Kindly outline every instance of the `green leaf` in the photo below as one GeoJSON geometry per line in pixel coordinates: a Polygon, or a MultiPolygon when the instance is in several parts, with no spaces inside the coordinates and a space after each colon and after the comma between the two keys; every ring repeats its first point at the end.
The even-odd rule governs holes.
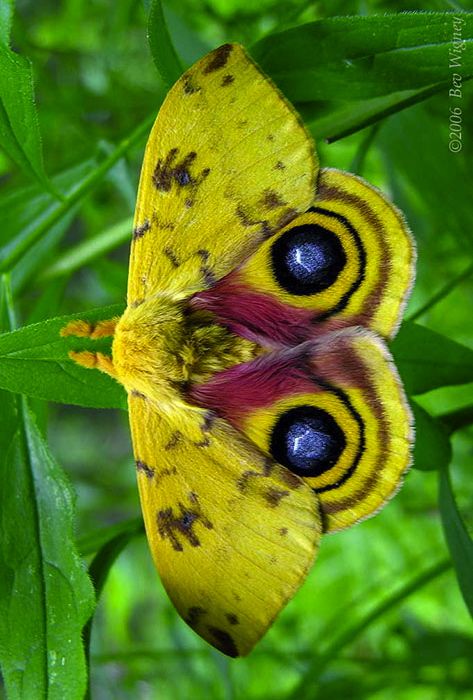
{"type": "Polygon", "coordinates": [[[118,144],[112,153],[72,188],[62,200],[52,205],[41,219],[33,222],[28,231],[21,234],[0,249],[0,270],[4,272],[12,269],[22,257],[31,250],[32,246],[56,224],[69,214],[76,204],[82,201],[87,194],[100,184],[107,173],[122,156],[148,132],[155,115],[153,114],[138,125],[132,133],[118,144]]]}
{"type": "Polygon", "coordinates": [[[96,235],[85,240],[73,247],[61,253],[43,272],[40,278],[42,282],[51,279],[68,275],[106,253],[131,239],[131,232],[134,218],[130,217],[117,223],[96,235]]]}
{"type": "Polygon", "coordinates": [[[86,679],[85,664],[81,635],[83,627],[91,613],[93,605],[93,589],[75,550],[72,527],[73,501],[69,484],[47,450],[25,403],[21,407],[23,430],[16,434],[12,447],[5,455],[5,468],[1,479],[3,527],[2,532],[1,595],[0,635],[3,673],[10,698],[83,698],[86,679]]]}
{"type": "Polygon", "coordinates": [[[415,395],[424,393],[440,387],[473,382],[473,350],[466,347],[442,335],[415,323],[405,322],[390,347],[394,357],[408,394],[415,395]]]}
{"type": "Polygon", "coordinates": [[[144,526],[142,517],[128,519],[128,520],[95,530],[83,536],[78,542],[78,547],[82,556],[87,556],[96,553],[104,547],[111,541],[118,537],[122,536],[128,533],[129,536],[133,536],[136,534],[144,534],[144,526]]]}
{"type": "MultiPolygon", "coordinates": [[[[0,145],[8,155],[25,173],[39,181],[45,189],[51,189],[50,185],[44,170],[40,128],[35,104],[32,66],[27,59],[10,50],[5,44],[0,43],[0,145]]],[[[8,20],[3,22],[2,33],[5,34],[5,25],[8,20]]]]}
{"type": "Polygon", "coordinates": [[[36,698],[66,698],[82,700],[86,684],[86,670],[82,639],[82,630],[92,611],[94,600],[92,585],[76,552],[73,533],[73,497],[69,483],[46,447],[26,403],[2,393],[1,404],[3,432],[6,413],[12,414],[15,404],[19,406],[20,426],[16,433],[9,424],[7,434],[13,438],[9,449],[1,452],[0,498],[2,517],[0,556],[0,651],[3,673],[8,695],[13,700],[36,698]]]}
{"type": "Polygon", "coordinates": [[[7,46],[9,45],[12,24],[14,9],[14,4],[13,0],[3,0],[0,4],[0,44],[7,46]]]}
{"type": "Polygon", "coordinates": [[[446,429],[449,433],[453,433],[473,424],[473,405],[468,405],[440,415],[440,418],[446,429]]]}
{"type": "Polygon", "coordinates": [[[440,470],[439,479],[439,502],[445,538],[447,542],[455,569],[460,589],[466,605],[473,618],[473,542],[466,528],[457,506],[453,493],[448,468],[440,470]]]}
{"type": "MultiPolygon", "coordinates": [[[[12,193],[0,198],[0,219],[2,223],[0,230],[0,258],[7,256],[23,241],[28,239],[37,228],[47,221],[58,205],[57,199],[35,185],[17,189],[12,193]]],[[[58,221],[46,229],[40,238],[26,250],[21,263],[15,269],[12,276],[12,283],[15,294],[19,292],[37,271],[45,265],[45,261],[50,259],[52,250],[68,229],[77,208],[73,207],[58,221]]],[[[67,198],[95,166],[95,161],[89,159],[55,176],[52,180],[53,186],[67,198]]]]}
{"type": "Polygon", "coordinates": [[[93,350],[110,352],[110,342],[106,340],[94,341],[88,339],[72,337],[62,338],[59,331],[70,321],[79,318],[93,321],[109,318],[119,315],[124,311],[120,304],[67,316],[51,319],[0,335],[0,388],[46,400],[89,407],[126,409],[126,397],[123,388],[111,378],[96,370],[90,370],[80,366],[68,357],[68,351],[93,350]]]}
{"type": "Polygon", "coordinates": [[[411,405],[414,414],[416,435],[413,458],[413,468],[424,471],[430,471],[447,467],[451,460],[452,454],[452,450],[448,433],[441,421],[433,417],[422,407],[416,402],[412,400],[411,405]]]}
{"type": "MultiPolygon", "coordinates": [[[[367,16],[334,17],[306,24],[267,36],[252,47],[252,55],[292,102],[315,103],[317,114],[311,126],[313,132],[330,140],[363,127],[389,113],[420,100],[441,89],[451,80],[452,70],[449,65],[449,50],[453,48],[453,17],[453,13],[413,12],[367,16]]],[[[473,15],[461,14],[461,26],[466,46],[473,46],[473,15]]],[[[473,51],[462,51],[462,75],[464,81],[473,75],[473,51]]]]}
{"type": "Polygon", "coordinates": [[[183,67],[173,45],[164,16],[161,0],[151,0],[149,13],[148,26],[148,39],[151,52],[155,64],[159,74],[165,86],[169,89],[181,75],[183,71],[183,67]]]}
{"type": "MultiPolygon", "coordinates": [[[[0,534],[0,663],[8,697],[14,700],[39,698],[82,700],[86,687],[87,675],[82,633],[94,607],[94,589],[77,552],[73,530],[74,510],[73,492],[66,477],[49,452],[25,398],[0,391],[0,508],[1,517],[0,534]]],[[[15,321],[9,279],[2,277],[0,327],[11,327],[15,321]]]]}
{"type": "Polygon", "coordinates": [[[314,137],[324,139],[329,143],[345,137],[374,124],[380,124],[388,116],[413,105],[447,88],[448,83],[440,83],[420,90],[408,90],[392,93],[386,96],[370,98],[358,102],[348,101],[342,104],[336,103],[300,103],[298,108],[314,137]]]}
{"type": "MultiPolygon", "coordinates": [[[[143,520],[140,517],[122,524],[110,530],[110,536],[101,545],[90,565],[89,572],[98,600],[106,581],[109,573],[114,563],[123,550],[134,537],[144,532],[143,520]]],[[[90,653],[90,646],[92,627],[92,619],[90,619],[87,624],[84,630],[84,646],[88,657],[90,653]]]]}

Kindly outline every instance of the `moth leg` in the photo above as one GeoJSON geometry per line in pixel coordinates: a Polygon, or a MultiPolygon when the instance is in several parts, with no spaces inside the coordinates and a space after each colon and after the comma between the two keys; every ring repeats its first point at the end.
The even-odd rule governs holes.
{"type": "Polygon", "coordinates": [[[98,369],[103,372],[116,379],[117,377],[112,358],[111,357],[100,352],[82,351],[70,351],[68,354],[71,359],[78,364],[89,369],[98,369]]]}
{"type": "Polygon", "coordinates": [[[105,337],[113,337],[114,335],[116,326],[119,319],[118,317],[110,319],[95,322],[91,322],[84,320],[77,319],[70,322],[60,330],[60,335],[64,337],[70,336],[83,337],[87,337],[93,339],[97,339],[105,337]]]}

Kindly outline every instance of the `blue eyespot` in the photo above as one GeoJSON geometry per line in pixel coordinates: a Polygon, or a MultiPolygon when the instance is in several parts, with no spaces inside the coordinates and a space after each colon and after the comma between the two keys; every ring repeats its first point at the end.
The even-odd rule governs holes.
{"type": "Polygon", "coordinates": [[[343,432],[329,413],[321,409],[308,405],[302,405],[289,410],[280,416],[272,432],[270,450],[276,461],[285,466],[299,476],[319,476],[337,463],[346,444],[345,436],[343,432]]]}
{"type": "Polygon", "coordinates": [[[339,239],[335,233],[316,224],[305,224],[291,229],[284,233],[273,245],[271,251],[273,271],[279,284],[289,292],[295,295],[310,295],[325,290],[335,282],[346,262],[346,254],[339,239]]]}

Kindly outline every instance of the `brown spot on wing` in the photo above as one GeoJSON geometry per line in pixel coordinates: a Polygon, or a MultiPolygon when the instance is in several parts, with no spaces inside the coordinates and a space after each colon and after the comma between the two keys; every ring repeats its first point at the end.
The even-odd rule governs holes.
{"type": "Polygon", "coordinates": [[[303,480],[299,477],[290,471],[289,469],[283,468],[280,473],[281,478],[284,482],[290,489],[295,490],[299,488],[303,484],[303,480]]]}
{"type": "Polygon", "coordinates": [[[204,421],[201,427],[202,431],[205,432],[210,432],[216,419],[216,415],[211,411],[207,411],[207,412],[204,417],[204,421]]]}
{"type": "Polygon", "coordinates": [[[197,255],[199,255],[202,259],[203,262],[207,262],[210,256],[210,252],[208,250],[204,249],[200,249],[198,250],[197,251],[197,255]]]}
{"type": "Polygon", "coordinates": [[[138,472],[143,472],[146,476],[146,477],[150,479],[154,477],[155,472],[155,468],[151,467],[141,460],[136,460],[135,462],[136,468],[138,472]]]}
{"type": "Polygon", "coordinates": [[[200,249],[196,252],[201,258],[203,263],[200,269],[202,275],[205,283],[207,287],[211,287],[215,285],[217,281],[216,275],[214,273],[210,265],[207,264],[210,257],[209,251],[204,249],[200,249]]]}
{"type": "Polygon", "coordinates": [[[236,215],[244,227],[248,227],[255,226],[259,225],[262,234],[264,238],[268,237],[274,233],[274,231],[267,220],[255,218],[240,204],[237,206],[235,211],[236,215]]]}
{"type": "Polygon", "coordinates": [[[179,188],[188,188],[190,193],[186,200],[186,206],[192,206],[195,197],[196,191],[203,181],[208,175],[211,169],[207,168],[202,169],[199,174],[191,172],[191,169],[197,156],[196,151],[191,151],[178,161],[177,157],[179,152],[179,148],[171,148],[165,158],[159,158],[153,171],[152,180],[155,187],[158,191],[167,192],[171,190],[173,183],[179,188]]]}
{"type": "Polygon", "coordinates": [[[162,480],[166,478],[168,476],[173,476],[177,475],[177,467],[173,467],[169,468],[165,468],[160,471],[156,474],[155,479],[156,485],[160,484],[162,480]]]}
{"type": "Polygon", "coordinates": [[[202,72],[207,75],[224,67],[225,66],[232,51],[234,47],[230,44],[225,44],[216,49],[209,54],[207,63],[202,72]]]}
{"type": "Polygon", "coordinates": [[[168,247],[167,247],[163,249],[163,251],[164,255],[169,259],[172,265],[176,268],[180,266],[180,263],[172,248],[168,247]]]}
{"type": "Polygon", "coordinates": [[[217,280],[217,278],[213,271],[208,267],[204,266],[201,269],[201,271],[205,284],[208,288],[212,287],[216,284],[217,280]]]}
{"type": "Polygon", "coordinates": [[[236,614],[232,613],[226,613],[226,615],[225,615],[228,621],[231,625],[235,625],[239,624],[239,620],[236,614]]]}
{"type": "Polygon", "coordinates": [[[206,610],[200,606],[191,606],[188,610],[185,620],[192,628],[198,625],[201,620],[201,618],[207,614],[207,610],[206,610]]]}
{"type": "Polygon", "coordinates": [[[189,75],[185,75],[183,79],[183,89],[185,94],[189,95],[194,94],[198,92],[203,88],[193,81],[193,77],[189,75]]]}
{"type": "Polygon", "coordinates": [[[176,430],[172,433],[170,438],[168,442],[164,445],[164,450],[169,450],[175,448],[181,440],[182,436],[181,432],[176,430]]]}
{"type": "Polygon", "coordinates": [[[273,464],[271,460],[265,459],[262,466],[261,471],[251,470],[247,470],[241,475],[237,481],[237,487],[239,491],[244,492],[248,485],[249,480],[253,478],[266,477],[270,475],[273,469],[273,464]]]}
{"type": "Polygon", "coordinates": [[[297,210],[288,206],[281,215],[278,220],[276,227],[277,230],[283,228],[293,220],[298,214],[297,210]]]}
{"type": "Polygon", "coordinates": [[[239,654],[238,650],[234,641],[230,634],[224,630],[212,626],[208,626],[208,630],[212,637],[215,645],[218,649],[227,655],[233,657],[237,657],[239,654]]]}
{"type": "Polygon", "coordinates": [[[277,161],[276,165],[273,167],[278,170],[282,170],[286,167],[282,161],[277,161]]]}
{"type": "Polygon", "coordinates": [[[288,528],[284,527],[283,527],[279,529],[279,532],[280,536],[284,537],[285,536],[288,534],[288,528]]]}
{"type": "Polygon", "coordinates": [[[141,399],[146,400],[146,395],[138,391],[139,390],[132,389],[130,393],[132,397],[141,399]]]}
{"type": "Polygon", "coordinates": [[[264,497],[270,507],[274,508],[279,506],[281,499],[289,495],[289,491],[285,490],[278,489],[271,486],[265,493],[264,497]]]}
{"type": "Polygon", "coordinates": [[[224,76],[221,82],[221,86],[223,87],[231,85],[234,81],[234,76],[230,74],[228,74],[224,76]]]}
{"type": "Polygon", "coordinates": [[[285,205],[286,203],[279,194],[275,191],[270,189],[266,189],[263,193],[261,200],[261,203],[268,209],[273,209],[278,208],[285,205]]]}
{"type": "Polygon", "coordinates": [[[152,176],[153,182],[157,190],[162,191],[169,191],[174,180],[181,187],[188,185],[191,181],[191,177],[189,171],[190,166],[196,158],[196,153],[193,151],[189,152],[181,161],[177,162],[176,160],[179,148],[171,148],[164,160],[162,158],[158,159],[152,176]]]}
{"type": "Polygon", "coordinates": [[[135,240],[139,238],[142,238],[147,231],[150,230],[151,226],[149,220],[145,220],[141,225],[137,225],[133,230],[133,237],[132,235],[133,240],[135,240]]]}
{"type": "Polygon", "coordinates": [[[158,532],[162,539],[169,539],[172,547],[176,551],[183,551],[183,546],[182,539],[187,540],[191,546],[196,547],[202,545],[194,530],[196,522],[200,522],[206,529],[213,529],[213,525],[207,517],[203,514],[196,494],[192,493],[189,500],[192,507],[186,507],[180,501],[178,504],[179,511],[177,515],[172,507],[160,510],[157,514],[157,522],[158,532]]]}
{"type": "Polygon", "coordinates": [[[153,223],[155,227],[161,230],[169,230],[171,231],[175,229],[175,224],[171,221],[166,221],[159,219],[159,218],[156,212],[154,212],[152,218],[153,223]]]}

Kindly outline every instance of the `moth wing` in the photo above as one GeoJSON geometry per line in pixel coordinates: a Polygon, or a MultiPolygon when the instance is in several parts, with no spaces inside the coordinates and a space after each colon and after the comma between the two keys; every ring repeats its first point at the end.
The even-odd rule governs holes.
{"type": "Polygon", "coordinates": [[[413,283],[416,257],[415,246],[408,227],[400,211],[378,190],[357,176],[333,169],[322,169],[319,175],[316,198],[310,210],[294,219],[278,233],[263,243],[251,258],[238,269],[219,282],[215,287],[198,295],[195,303],[213,310],[223,320],[243,335],[261,337],[292,346],[315,334],[349,326],[364,326],[387,338],[392,337],[396,332],[413,283]]]}
{"type": "Polygon", "coordinates": [[[194,409],[183,409],[169,415],[160,415],[149,400],[130,394],[129,401],[131,426],[141,502],[148,539],[156,566],[171,599],[182,617],[198,634],[224,653],[233,656],[245,655],[249,652],[302,582],[314,559],[321,533],[320,515],[317,497],[302,481],[266,457],[221,419],[210,421],[194,409]]]}
{"type": "Polygon", "coordinates": [[[227,273],[256,248],[259,242],[309,206],[314,196],[317,164],[312,140],[294,109],[238,44],[227,44],[208,54],[185,72],[169,92],[160,110],[147,143],[141,175],[135,217],[128,291],[128,305],[132,304],[163,290],[175,295],[188,296],[191,292],[204,288],[227,273]]]}
{"type": "Polygon", "coordinates": [[[276,352],[216,375],[207,382],[194,388],[193,399],[201,405],[216,410],[246,436],[266,454],[296,471],[317,494],[321,504],[324,530],[334,531],[346,528],[376,513],[397,491],[410,464],[413,438],[412,416],[394,364],[385,344],[374,334],[361,328],[353,328],[331,333],[293,349],[276,352]]]}

